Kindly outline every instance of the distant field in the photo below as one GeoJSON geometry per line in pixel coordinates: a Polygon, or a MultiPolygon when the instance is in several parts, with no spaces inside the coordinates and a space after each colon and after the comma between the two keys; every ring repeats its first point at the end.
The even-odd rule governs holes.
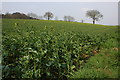
{"type": "Polygon", "coordinates": [[[98,34],[102,32],[103,33],[109,33],[109,34],[116,31],[118,28],[117,26],[113,26],[97,25],[96,23],[96,25],[85,23],[72,22],[58,21],[53,21],[49,20],[51,21],[43,20],[26,20],[22,19],[24,20],[16,19],[18,20],[14,19],[9,20],[7,19],[3,19],[3,25],[2,23],[3,27],[3,31],[9,31],[9,29],[12,33],[12,30],[16,27],[14,27],[16,22],[17,24],[18,22],[18,26],[21,30],[22,29],[26,30],[27,27],[32,28],[30,27],[34,27],[36,31],[40,31],[39,32],[44,30],[45,25],[48,31],[51,27],[52,26],[55,30],[57,32],[65,31],[69,32],[70,31],[81,32],[94,33],[98,33],[98,34]]]}
{"type": "MultiPolygon", "coordinates": [[[[113,60],[115,63],[115,65],[116,66],[110,66],[110,68],[113,72],[112,76],[106,74],[102,77],[101,75],[103,75],[104,71],[99,73],[100,72],[96,72],[97,76],[93,76],[93,75],[89,73],[89,77],[85,76],[87,72],[84,69],[87,69],[92,71],[92,69],[88,69],[92,65],[89,60],[93,60],[97,60],[96,57],[94,58],[96,59],[92,58],[98,54],[99,59],[103,60],[103,57],[98,53],[104,53],[113,49],[116,51],[114,52],[108,52],[115,55],[111,57],[117,57],[117,53],[118,45],[117,47],[118,33],[118,26],[109,26],[84,23],[72,22],[45,20],[35,20],[15,19],[3,19],[2,22],[2,43],[3,51],[2,49],[3,55],[3,78],[36,78],[47,79],[58,78],[62,79],[77,78],[91,78],[92,75],[94,79],[95,78],[109,78],[114,77],[112,78],[117,78],[117,73],[113,71],[116,71],[118,66],[117,59],[117,58],[107,60],[113,60]],[[87,64],[84,67],[83,64],[87,64]],[[83,66],[83,69],[80,68],[83,66]],[[74,74],[74,73],[78,75],[74,75],[74,74]],[[88,64],[85,63],[87,62],[88,64]],[[81,77],[78,76],[80,75],[81,77]]],[[[94,65],[98,65],[95,61],[94,65]]],[[[111,65],[114,65],[114,64],[110,62],[111,65]]],[[[100,66],[101,69],[104,66],[100,66]]],[[[108,67],[104,69],[109,69],[109,67],[108,67]]],[[[109,66],[108,64],[104,67],[109,66]]]]}

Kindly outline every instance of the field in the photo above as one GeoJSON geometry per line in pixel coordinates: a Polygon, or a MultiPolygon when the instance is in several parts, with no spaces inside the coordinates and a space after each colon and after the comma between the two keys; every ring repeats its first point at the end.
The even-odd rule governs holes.
{"type": "Polygon", "coordinates": [[[55,79],[53,78],[61,79],[82,78],[118,78],[117,69],[118,71],[118,26],[109,26],[84,23],[73,22],[57,21],[40,20],[10,19],[3,19],[2,23],[2,54],[3,58],[2,62],[3,68],[3,78],[32,78],[51,79],[55,79]]]}

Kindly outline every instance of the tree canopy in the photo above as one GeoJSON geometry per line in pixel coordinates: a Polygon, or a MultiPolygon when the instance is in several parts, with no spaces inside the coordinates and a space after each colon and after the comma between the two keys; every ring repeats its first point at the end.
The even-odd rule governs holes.
{"type": "Polygon", "coordinates": [[[26,15],[26,14],[18,12],[14,12],[16,13],[10,14],[11,13],[2,14],[2,18],[15,19],[37,19],[32,17],[26,15]]]}
{"type": "Polygon", "coordinates": [[[68,16],[64,16],[64,21],[70,21],[72,22],[76,19],[74,17],[68,16]]]}
{"type": "Polygon", "coordinates": [[[46,20],[51,20],[49,19],[53,18],[54,14],[53,16],[53,13],[49,12],[46,12],[44,16],[46,18],[48,19],[46,20]]]}
{"type": "Polygon", "coordinates": [[[98,11],[96,10],[88,10],[86,14],[86,16],[93,19],[93,24],[95,24],[95,21],[100,21],[98,20],[104,16],[98,11]]]}

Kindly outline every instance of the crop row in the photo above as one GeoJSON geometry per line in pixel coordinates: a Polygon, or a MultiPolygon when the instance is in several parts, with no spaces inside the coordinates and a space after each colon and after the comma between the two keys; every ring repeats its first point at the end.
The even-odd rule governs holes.
{"type": "Polygon", "coordinates": [[[5,32],[3,32],[2,44],[3,50],[2,49],[3,57],[3,62],[2,60],[3,68],[3,78],[65,78],[73,72],[79,69],[82,64],[88,59],[95,54],[99,52],[100,48],[101,48],[103,43],[109,39],[112,39],[113,37],[109,35],[105,34],[101,35],[93,34],[86,34],[79,32],[70,31],[66,32],[65,31],[61,33],[62,32],[54,32],[54,28],[51,28],[50,32],[45,30],[39,33],[33,29],[27,29],[26,33],[25,31],[18,28],[15,28],[14,30],[16,34],[15,35],[7,36],[9,35],[5,32]]]}

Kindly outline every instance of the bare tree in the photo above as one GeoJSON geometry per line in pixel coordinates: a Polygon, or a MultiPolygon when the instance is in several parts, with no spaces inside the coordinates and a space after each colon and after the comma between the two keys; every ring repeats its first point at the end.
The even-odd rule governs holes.
{"type": "Polygon", "coordinates": [[[27,15],[30,17],[38,19],[40,17],[34,13],[28,13],[27,15]]]}
{"type": "Polygon", "coordinates": [[[52,18],[53,18],[54,15],[52,15],[54,14],[50,12],[46,12],[44,16],[46,18],[49,20],[52,18]]]}
{"type": "Polygon", "coordinates": [[[73,21],[72,22],[76,19],[73,17],[69,16],[69,21],[73,21]]]}
{"type": "Polygon", "coordinates": [[[64,16],[64,21],[67,21],[67,16],[64,16]]]}
{"type": "Polygon", "coordinates": [[[95,21],[99,21],[99,18],[102,18],[103,16],[99,11],[95,10],[88,10],[86,14],[86,16],[93,19],[93,24],[95,24],[95,21]]]}
{"type": "Polygon", "coordinates": [[[76,19],[74,17],[68,16],[64,16],[64,21],[72,21],[72,22],[76,19]]]}

